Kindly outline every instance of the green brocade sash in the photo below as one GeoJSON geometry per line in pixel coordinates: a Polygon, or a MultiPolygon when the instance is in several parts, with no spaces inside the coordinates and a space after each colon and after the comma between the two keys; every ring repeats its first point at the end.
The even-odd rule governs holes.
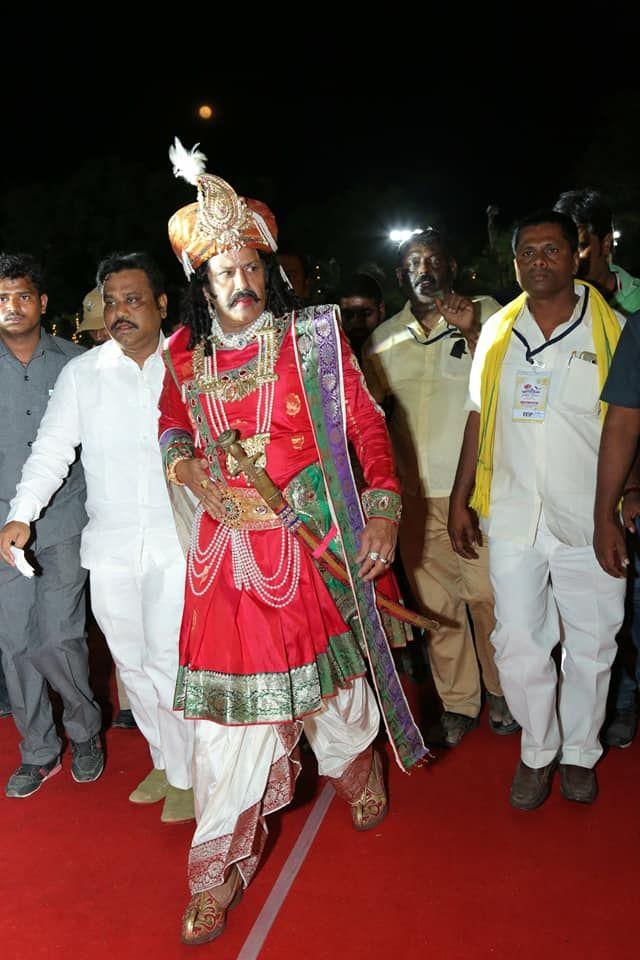
{"type": "Polygon", "coordinates": [[[359,549],[359,538],[365,523],[349,457],[345,418],[346,407],[342,377],[341,348],[338,324],[334,306],[317,306],[304,309],[294,316],[294,343],[299,371],[304,385],[307,403],[329,500],[333,523],[337,527],[347,563],[358,619],[376,690],[395,757],[401,769],[407,770],[429,755],[406,701],[377,608],[373,584],[361,580],[357,573],[359,566],[354,559],[359,549]]]}

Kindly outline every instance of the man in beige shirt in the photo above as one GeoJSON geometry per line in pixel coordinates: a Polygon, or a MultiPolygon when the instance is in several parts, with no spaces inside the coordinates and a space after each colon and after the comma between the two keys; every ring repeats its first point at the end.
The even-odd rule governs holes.
{"type": "Polygon", "coordinates": [[[391,399],[393,406],[389,424],[403,484],[403,517],[399,538],[401,558],[416,600],[442,620],[442,626],[429,637],[429,657],[435,684],[445,710],[441,719],[444,743],[455,747],[466,733],[477,725],[481,704],[479,660],[487,696],[491,729],[502,735],[519,730],[504,699],[489,639],[495,624],[486,547],[478,550],[478,560],[464,560],[452,550],[447,530],[449,496],[455,476],[466,421],[465,404],[472,356],[483,322],[501,306],[490,297],[462,298],[452,291],[457,266],[441,233],[431,228],[411,238],[399,247],[397,274],[399,286],[408,299],[403,310],[381,325],[365,344],[363,366],[370,389],[379,402],[391,399]],[[468,617],[473,624],[474,645],[468,617]]]}

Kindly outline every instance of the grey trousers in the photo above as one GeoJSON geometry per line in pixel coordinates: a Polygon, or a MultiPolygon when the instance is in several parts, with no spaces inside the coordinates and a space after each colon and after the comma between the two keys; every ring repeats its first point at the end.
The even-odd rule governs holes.
{"type": "Polygon", "coordinates": [[[35,552],[42,573],[29,580],[4,563],[0,563],[0,650],[13,717],[22,738],[20,748],[23,763],[43,764],[58,756],[62,745],[55,728],[46,681],[60,696],[64,705],[63,722],[68,737],[75,742],[84,742],[101,730],[101,714],[89,685],[85,619],[86,609],[84,591],[87,574],[80,566],[79,549],[80,537],[76,536],[62,543],[35,552]]]}
{"type": "Polygon", "coordinates": [[[5,711],[6,709],[10,709],[10,705],[9,700],[4,673],[0,661],[0,711],[5,711]]]}

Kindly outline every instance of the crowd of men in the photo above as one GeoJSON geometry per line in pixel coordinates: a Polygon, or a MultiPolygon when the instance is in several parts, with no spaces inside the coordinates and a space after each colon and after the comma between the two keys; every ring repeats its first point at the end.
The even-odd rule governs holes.
{"type": "MultiPolygon", "coordinates": [[[[60,695],[75,781],[94,782],[103,771],[102,718],[90,684],[84,594],[88,572],[91,608],[118,670],[121,726],[137,725],[149,746],[152,769],[129,797],[134,804],[163,802],[162,821],[198,820],[190,862],[192,898],[183,925],[184,942],[199,943],[223,932],[226,912],[256,868],[259,843],[233,859],[237,833],[217,827],[254,808],[247,798],[262,798],[272,770],[292,754],[302,726],[322,769],[354,809],[354,825],[363,830],[378,823],[387,808],[380,768],[370,747],[380,721],[360,654],[344,648],[337,682],[336,650],[331,646],[323,724],[316,717],[319,699],[281,717],[301,724],[289,746],[266,736],[282,720],[272,706],[261,727],[251,675],[233,666],[237,651],[207,647],[217,617],[249,618],[234,594],[255,592],[282,619],[295,589],[309,591],[305,617],[318,617],[332,644],[337,634],[364,633],[375,688],[378,680],[366,621],[340,602],[329,613],[314,578],[282,532],[281,567],[299,571],[278,590],[250,552],[231,531],[228,582],[216,548],[201,548],[200,533],[210,521],[214,545],[220,518],[236,507],[242,517],[258,509],[244,489],[228,486],[234,473],[217,473],[206,429],[240,426],[246,413],[220,401],[218,365],[248,347],[242,337],[267,315],[303,311],[309,293],[302,259],[290,254],[274,262],[276,226],[264,204],[247,200],[233,246],[212,226],[206,253],[195,242],[190,207],[170,224],[171,242],[191,281],[173,339],[162,334],[168,311],[164,280],[155,263],[144,253],[114,254],[98,264],[96,288],[83,301],[83,326],[96,345],[89,351],[45,332],[46,286],[40,265],[28,254],[0,254],[0,429],[2,433],[0,531],[0,716],[12,716],[20,735],[21,762],[5,786],[6,797],[28,798],[61,769],[63,746],[54,722],[48,685],[60,695]],[[225,808],[211,785],[229,775],[233,760],[235,789],[246,794],[238,810],[225,808]],[[256,788],[257,758],[241,783],[235,759],[252,751],[266,763],[263,786],[256,788]],[[181,370],[201,363],[208,407],[181,370]],[[219,333],[197,354],[203,324],[219,333]],[[233,693],[214,678],[235,676],[233,693]],[[212,754],[232,758],[210,771],[212,754]],[[25,576],[22,549],[36,572],[25,576]]],[[[442,709],[438,742],[454,749],[478,725],[483,707],[490,729],[500,737],[521,732],[521,752],[508,797],[516,809],[533,810],[546,801],[556,770],[566,799],[590,804],[597,796],[596,766],[605,746],[626,748],[636,735],[640,652],[640,465],[636,460],[640,430],[640,282],[614,263],[612,212],[597,191],[563,193],[554,207],[523,218],[513,230],[514,270],[522,294],[504,306],[488,295],[469,298],[457,291],[458,263],[445,232],[429,227],[398,247],[396,278],[406,304],[389,319],[377,280],[362,273],[345,280],[339,298],[341,328],[361,366],[367,386],[343,366],[347,431],[364,512],[351,558],[348,532],[337,524],[357,611],[367,601],[355,581],[387,580],[396,549],[410,593],[406,603],[438,624],[425,638],[431,674],[442,709]],[[627,587],[636,673],[619,647],[627,587]],[[385,460],[379,409],[383,407],[397,465],[374,466],[374,447],[385,460]]],[[[323,440],[302,421],[284,429],[306,484],[323,440]]],[[[305,417],[314,392],[303,380],[286,397],[286,417],[305,417]]],[[[232,188],[200,171],[197,176],[200,218],[210,191],[232,188]]],[[[295,506],[296,487],[283,462],[281,485],[295,506]]],[[[289,349],[277,325],[265,327],[277,350],[289,349]]],[[[260,659],[240,630],[243,662],[260,659]]],[[[337,532],[317,520],[325,547],[337,532]]],[[[308,668],[304,636],[299,642],[300,670],[308,668]]],[[[279,380],[272,365],[256,384],[279,380]]],[[[272,530],[254,517],[250,530],[272,530]]],[[[252,377],[249,361],[239,376],[252,377]]]]}

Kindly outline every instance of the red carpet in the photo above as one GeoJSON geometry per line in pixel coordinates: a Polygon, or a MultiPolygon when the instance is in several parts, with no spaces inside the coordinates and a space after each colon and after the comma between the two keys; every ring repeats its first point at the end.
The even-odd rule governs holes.
{"type": "MultiPolygon", "coordinates": [[[[598,767],[601,793],[593,808],[570,803],[561,798],[556,780],[551,799],[537,812],[521,813],[507,806],[508,787],[518,754],[517,738],[495,738],[484,725],[431,768],[406,776],[390,767],[391,812],[379,829],[365,835],[352,830],[348,809],[335,798],[260,955],[263,960],[297,960],[443,957],[447,960],[634,959],[638,954],[635,911],[640,853],[640,742],[625,751],[612,751],[598,767]]],[[[2,865],[0,872],[0,957],[4,960],[72,957],[76,960],[161,960],[179,957],[236,957],[309,813],[317,787],[310,759],[296,807],[272,818],[268,856],[238,908],[231,913],[226,934],[213,944],[191,949],[179,943],[179,921],[187,895],[185,866],[192,825],[166,826],[159,822],[161,806],[137,807],[127,801],[128,794],[149,769],[148,752],[138,732],[107,731],[108,768],[96,784],[78,785],[71,780],[67,755],[62,772],[25,801],[1,799],[2,865]]],[[[9,719],[0,721],[0,782],[2,786],[19,761],[15,728],[9,719]]]]}

